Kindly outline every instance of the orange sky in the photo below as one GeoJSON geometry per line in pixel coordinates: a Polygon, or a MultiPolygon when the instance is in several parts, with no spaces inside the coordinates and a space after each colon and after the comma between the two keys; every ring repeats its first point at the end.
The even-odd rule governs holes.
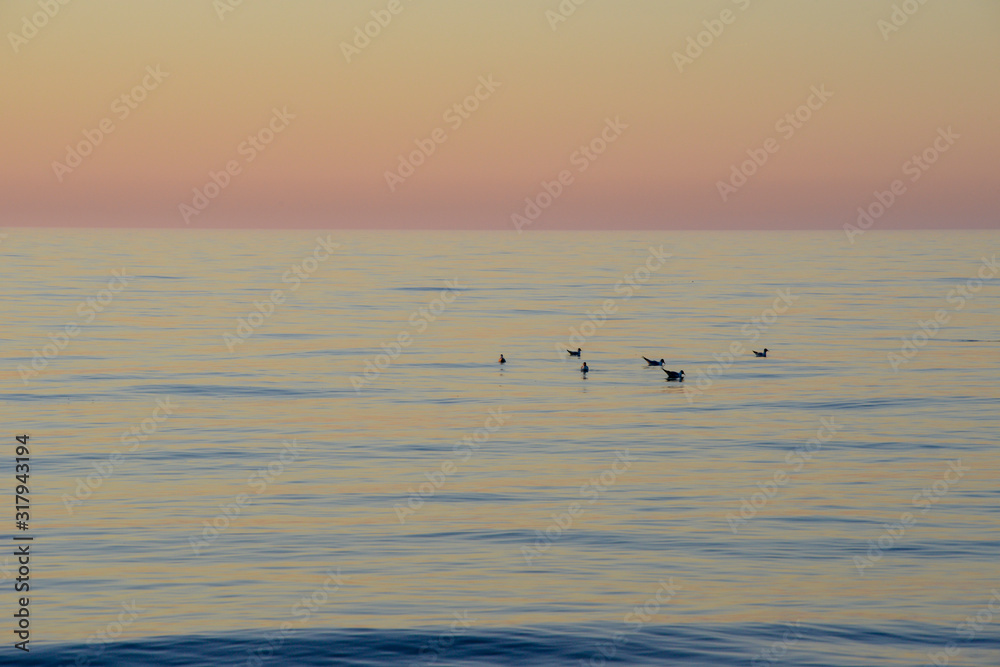
{"type": "Polygon", "coordinates": [[[897,181],[900,194],[877,223],[881,227],[996,227],[1000,201],[1000,2],[988,0],[648,0],[496,0],[290,0],[282,2],[223,0],[73,0],[8,0],[0,4],[0,51],[0,226],[36,225],[512,228],[519,218],[526,229],[700,228],[841,228],[897,181]],[[412,171],[399,164],[422,144],[412,171]],[[926,150],[934,164],[905,163],[926,150]],[[536,217],[526,197],[547,205],[536,217]],[[353,42],[366,25],[376,36],[353,42]],[[590,157],[579,150],[594,141],[590,157]]]}

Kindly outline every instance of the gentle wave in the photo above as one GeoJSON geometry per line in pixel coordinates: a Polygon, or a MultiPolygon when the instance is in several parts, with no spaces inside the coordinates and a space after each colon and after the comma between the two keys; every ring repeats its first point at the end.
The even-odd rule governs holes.
{"type": "Polygon", "coordinates": [[[801,622],[766,624],[642,626],[636,622],[578,627],[545,627],[498,629],[466,628],[461,625],[475,620],[456,619],[454,627],[402,630],[355,630],[265,631],[251,635],[239,633],[216,636],[178,636],[122,641],[101,649],[79,644],[50,645],[32,650],[32,665],[60,665],[84,655],[94,665],[281,665],[343,665],[347,667],[375,667],[383,665],[593,665],[597,667],[606,664],[711,666],[780,664],[825,667],[854,667],[868,663],[888,666],[930,663],[928,654],[940,651],[950,642],[959,642],[962,653],[951,664],[966,664],[971,655],[980,665],[995,664],[1000,657],[1000,634],[993,632],[967,640],[958,638],[953,628],[925,624],[847,625],[817,625],[801,622]]]}

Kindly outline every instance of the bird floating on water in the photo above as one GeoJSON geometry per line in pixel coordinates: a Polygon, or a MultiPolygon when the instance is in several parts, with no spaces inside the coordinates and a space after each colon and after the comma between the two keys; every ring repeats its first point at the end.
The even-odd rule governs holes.
{"type": "Polygon", "coordinates": [[[649,366],[659,366],[661,367],[665,364],[664,359],[657,361],[647,358],[643,356],[642,358],[647,362],[649,366]]]}
{"type": "Polygon", "coordinates": [[[583,362],[582,367],[581,365],[580,371],[584,374],[585,374],[590,371],[589,367],[586,362],[583,362]]]}
{"type": "Polygon", "coordinates": [[[501,354],[499,359],[499,363],[501,364],[505,364],[506,362],[506,361],[503,355],[501,354]]]}
{"type": "Polygon", "coordinates": [[[763,352],[759,352],[755,350],[753,352],[756,358],[757,357],[765,357],[767,356],[768,348],[764,348],[763,352]]]}
{"type": "Polygon", "coordinates": [[[683,381],[684,377],[684,371],[680,370],[679,372],[671,371],[664,368],[662,369],[667,376],[666,380],[670,381],[674,380],[679,381],[683,381]]]}
{"type": "Polygon", "coordinates": [[[578,348],[577,351],[566,350],[571,357],[572,356],[580,357],[582,352],[582,348],[578,348]]]}

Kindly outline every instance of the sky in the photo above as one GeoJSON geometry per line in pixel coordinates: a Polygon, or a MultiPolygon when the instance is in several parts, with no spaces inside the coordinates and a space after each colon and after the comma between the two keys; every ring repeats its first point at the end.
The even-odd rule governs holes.
{"type": "Polygon", "coordinates": [[[0,14],[0,226],[427,228],[543,231],[563,229],[839,229],[847,223],[882,228],[997,228],[1000,197],[1000,2],[993,0],[173,0],[3,0],[0,14]]]}

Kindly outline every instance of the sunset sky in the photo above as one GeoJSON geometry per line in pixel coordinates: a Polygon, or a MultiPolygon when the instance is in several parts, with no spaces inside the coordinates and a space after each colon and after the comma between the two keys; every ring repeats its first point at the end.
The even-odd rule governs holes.
{"type": "Polygon", "coordinates": [[[571,0],[216,0],[7,0],[0,5],[4,43],[0,50],[0,226],[359,227],[514,229],[513,216],[533,213],[525,198],[550,203],[542,181],[556,197],[525,229],[779,228],[838,229],[900,181],[879,227],[997,227],[1000,199],[1000,1],[981,0],[587,0],[578,6],[571,0]],[[745,179],[732,173],[756,154],[745,179]],[[926,151],[933,164],[907,163],[926,151]]]}

